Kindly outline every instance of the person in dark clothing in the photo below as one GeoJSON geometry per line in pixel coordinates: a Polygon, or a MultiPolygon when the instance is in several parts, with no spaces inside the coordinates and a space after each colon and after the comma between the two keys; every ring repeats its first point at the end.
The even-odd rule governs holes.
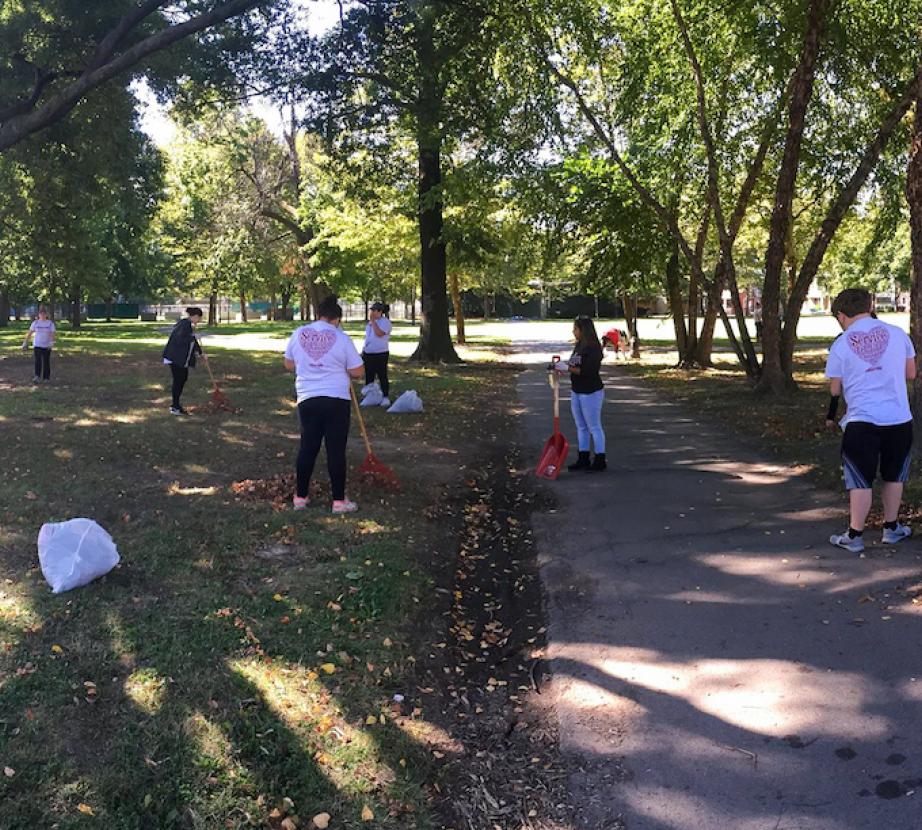
{"type": "Polygon", "coordinates": [[[601,413],[604,400],[604,389],[600,374],[603,352],[593,321],[588,316],[575,319],[573,331],[576,343],[570,358],[565,364],[560,364],[560,371],[570,373],[572,387],[571,410],[576,424],[578,441],[578,460],[567,468],[571,471],[603,471],[607,469],[605,437],[601,422],[601,413]],[[594,444],[595,456],[590,463],[590,443],[594,444]]]}
{"type": "Polygon", "coordinates": [[[171,333],[162,355],[164,364],[169,365],[172,376],[172,400],[170,412],[175,415],[185,415],[186,411],[181,407],[180,398],[189,373],[189,369],[196,365],[196,355],[200,354],[207,360],[194,333],[195,326],[200,323],[203,315],[202,310],[196,307],[186,308],[187,317],[177,322],[171,333]]]}

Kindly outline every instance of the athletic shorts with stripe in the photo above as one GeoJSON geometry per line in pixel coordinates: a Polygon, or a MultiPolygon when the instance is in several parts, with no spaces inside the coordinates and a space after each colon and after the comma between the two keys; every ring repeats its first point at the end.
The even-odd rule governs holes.
{"type": "Polygon", "coordinates": [[[854,421],[847,424],[844,432],[841,451],[846,489],[871,489],[879,468],[881,479],[885,482],[905,482],[908,478],[913,437],[912,422],[889,426],[880,426],[866,422],[854,421]]]}

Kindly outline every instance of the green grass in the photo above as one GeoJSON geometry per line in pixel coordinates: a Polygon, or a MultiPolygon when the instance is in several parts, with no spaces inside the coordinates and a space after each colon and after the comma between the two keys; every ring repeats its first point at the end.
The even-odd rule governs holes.
{"type": "MultiPolygon", "coordinates": [[[[159,828],[280,826],[281,814],[294,812],[305,827],[316,812],[331,812],[336,827],[431,828],[426,787],[430,777],[426,713],[393,706],[393,693],[407,693],[413,665],[408,626],[425,609],[433,587],[423,562],[454,553],[422,515],[442,484],[455,480],[469,428],[503,387],[490,367],[460,367],[436,371],[397,365],[394,383],[419,390],[428,412],[404,419],[375,410],[367,418],[380,457],[394,466],[405,487],[397,496],[350,488],[363,509],[352,518],[334,518],[321,505],[296,514],[264,502],[238,500],[229,486],[236,481],[292,472],[298,442],[291,377],[281,370],[279,354],[223,350],[211,360],[239,414],[178,419],[168,415],[167,372],[159,360],[157,324],[94,324],[62,338],[53,358],[53,384],[32,387],[30,358],[14,350],[23,328],[0,332],[0,420],[7,464],[0,491],[0,769],[0,826],[7,830],[43,827],[159,828]],[[114,535],[123,563],[103,580],[66,594],[52,595],[38,568],[35,541],[41,523],[80,516],[95,518],[114,535]],[[374,810],[374,822],[360,820],[365,806],[374,810]]],[[[194,371],[183,403],[205,404],[208,388],[202,369],[194,371]]],[[[349,458],[355,464],[365,455],[354,429],[349,458]]]]}

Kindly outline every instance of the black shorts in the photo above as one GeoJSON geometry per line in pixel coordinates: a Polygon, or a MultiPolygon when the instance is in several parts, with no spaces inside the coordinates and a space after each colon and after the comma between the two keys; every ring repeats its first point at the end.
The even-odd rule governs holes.
{"type": "Polygon", "coordinates": [[[889,426],[879,426],[871,423],[858,421],[847,423],[844,433],[841,450],[846,489],[871,489],[879,467],[882,480],[886,482],[905,482],[908,478],[913,437],[912,422],[889,426]]]}

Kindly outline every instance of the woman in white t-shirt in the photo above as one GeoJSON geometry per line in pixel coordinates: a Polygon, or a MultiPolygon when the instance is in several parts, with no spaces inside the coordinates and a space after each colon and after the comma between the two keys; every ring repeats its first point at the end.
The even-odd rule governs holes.
{"type": "Polygon", "coordinates": [[[27,350],[30,338],[34,337],[34,374],[33,383],[50,382],[50,358],[56,335],[56,328],[54,322],[50,320],[47,309],[42,305],[39,310],[37,319],[32,322],[22,346],[23,350],[27,350]]]}
{"type": "Polygon", "coordinates": [[[388,318],[389,306],[382,302],[376,302],[371,306],[369,322],[366,327],[366,335],[362,354],[365,370],[365,385],[372,384],[377,378],[384,396],[380,406],[390,407],[388,370],[389,352],[389,339],[392,329],[392,323],[388,318]]]}
{"type": "Polygon", "coordinates": [[[351,411],[350,378],[361,378],[363,370],[363,362],[349,336],[339,326],[343,312],[335,297],[329,297],[318,305],[318,321],[298,328],[290,337],[285,352],[285,367],[296,374],[296,388],[301,435],[301,440],[297,463],[297,481],[293,504],[295,510],[305,509],[309,502],[309,485],[321,443],[325,445],[332,492],[332,513],[339,514],[354,512],[358,506],[345,497],[346,473],[346,453],[351,411]]]}

